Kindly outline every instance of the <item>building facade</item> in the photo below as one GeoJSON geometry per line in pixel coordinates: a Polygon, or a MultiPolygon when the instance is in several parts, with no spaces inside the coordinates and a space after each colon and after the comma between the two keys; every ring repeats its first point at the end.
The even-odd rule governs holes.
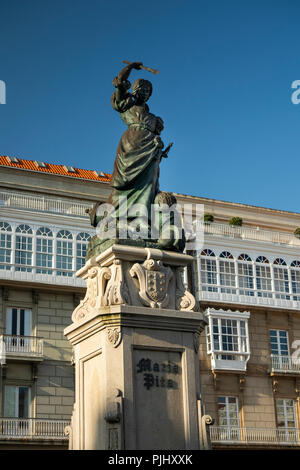
{"type": "MultiPolygon", "coordinates": [[[[195,266],[189,278],[202,310],[206,313],[207,328],[200,338],[199,359],[203,407],[216,421],[210,428],[212,448],[298,448],[300,411],[299,404],[300,366],[297,353],[300,343],[300,240],[292,234],[300,224],[300,214],[176,194],[179,203],[204,204],[204,211],[213,215],[215,221],[204,224],[204,245],[195,255],[195,266]],[[228,221],[233,217],[242,217],[243,226],[231,226],[228,221]]],[[[85,284],[74,274],[84,263],[87,244],[94,233],[86,211],[97,201],[105,201],[110,193],[108,174],[2,156],[0,160],[0,346],[1,373],[0,378],[0,448],[66,448],[69,442],[64,430],[71,417],[74,399],[74,374],[71,348],[63,333],[65,327],[71,323],[71,314],[85,293],[85,284]]]]}

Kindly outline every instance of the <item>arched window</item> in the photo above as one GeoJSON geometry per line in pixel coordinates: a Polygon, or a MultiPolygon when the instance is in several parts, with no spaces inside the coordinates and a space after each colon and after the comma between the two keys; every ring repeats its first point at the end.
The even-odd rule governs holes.
{"type": "Polygon", "coordinates": [[[257,293],[257,297],[263,297],[272,298],[272,292],[271,271],[268,259],[263,256],[259,256],[256,260],[256,271],[257,293]]]}
{"type": "Polygon", "coordinates": [[[219,265],[220,269],[220,275],[221,293],[225,293],[236,294],[235,266],[234,260],[232,254],[227,251],[223,251],[220,255],[219,265]]]}
{"type": "Polygon", "coordinates": [[[238,256],[238,279],[239,291],[241,295],[254,296],[254,289],[253,270],[252,261],[249,255],[244,253],[238,256]]]}
{"type": "Polygon", "coordinates": [[[289,279],[287,266],[285,261],[280,258],[274,259],[273,268],[274,278],[275,298],[290,300],[289,289],[289,279]]]}
{"type": "Polygon", "coordinates": [[[15,260],[15,271],[28,272],[32,272],[32,254],[33,256],[32,245],[33,240],[32,233],[32,229],[28,225],[22,224],[17,227],[16,232],[16,237],[15,260]]]}
{"type": "Polygon", "coordinates": [[[4,222],[0,222],[0,269],[6,270],[10,270],[11,268],[11,252],[12,236],[11,232],[12,232],[11,226],[8,223],[4,222]]]}
{"type": "Polygon", "coordinates": [[[296,260],[291,263],[291,283],[293,298],[293,300],[299,301],[300,299],[300,261],[296,260]]]}
{"type": "Polygon", "coordinates": [[[47,227],[42,227],[37,230],[36,235],[36,273],[41,274],[52,274],[53,260],[53,234],[51,230],[47,227]]]}
{"type": "Polygon", "coordinates": [[[73,276],[73,268],[72,264],[73,258],[73,236],[69,231],[65,230],[60,230],[57,235],[56,256],[56,261],[57,275],[69,277],[73,276]]]}
{"type": "Polygon", "coordinates": [[[77,235],[76,242],[76,269],[78,270],[85,265],[85,260],[87,248],[87,245],[91,238],[91,237],[88,233],[82,232],[77,235]]]}
{"type": "Polygon", "coordinates": [[[203,291],[213,292],[217,292],[217,267],[216,262],[215,255],[213,251],[209,249],[204,249],[201,254],[201,283],[203,291]]]}

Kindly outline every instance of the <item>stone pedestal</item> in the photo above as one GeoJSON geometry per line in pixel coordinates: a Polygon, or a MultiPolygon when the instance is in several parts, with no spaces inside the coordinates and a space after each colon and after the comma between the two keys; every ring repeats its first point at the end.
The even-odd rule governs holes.
{"type": "Polygon", "coordinates": [[[185,288],[182,281],[182,269],[194,260],[191,256],[155,249],[114,245],[103,253],[89,260],[77,274],[88,282],[86,296],[75,310],[72,317],[73,323],[65,329],[65,334],[73,346],[76,371],[76,395],[70,437],[70,449],[174,449],[199,449],[203,440],[201,436],[201,413],[199,405],[200,392],[198,351],[199,335],[204,326],[202,314],[195,309],[195,299],[185,288]]]}

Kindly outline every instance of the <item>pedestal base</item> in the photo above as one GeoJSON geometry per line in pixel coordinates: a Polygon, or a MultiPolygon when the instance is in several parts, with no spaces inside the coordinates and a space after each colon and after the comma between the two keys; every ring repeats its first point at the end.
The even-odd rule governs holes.
{"type": "Polygon", "coordinates": [[[146,248],[120,247],[116,244],[104,253],[90,260],[78,274],[88,281],[87,296],[73,313],[73,324],[64,331],[73,346],[76,371],[76,399],[72,421],[72,449],[198,449],[200,445],[199,435],[201,426],[201,417],[198,400],[200,392],[198,351],[199,335],[204,326],[202,313],[193,311],[195,303],[192,295],[185,290],[179,275],[183,267],[193,260],[190,256],[146,248]]]}

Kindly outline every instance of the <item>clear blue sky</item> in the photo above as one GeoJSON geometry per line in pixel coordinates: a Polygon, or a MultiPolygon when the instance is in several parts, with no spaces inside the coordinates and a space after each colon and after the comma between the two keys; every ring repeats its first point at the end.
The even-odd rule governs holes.
{"type": "Polygon", "coordinates": [[[118,142],[125,126],[110,105],[110,97],[113,91],[112,80],[122,67],[122,60],[140,60],[146,65],[161,70],[157,76],[144,72],[133,72],[133,78],[146,77],[152,81],[154,89],[149,103],[151,111],[165,119],[165,129],[162,136],[165,143],[174,142],[169,158],[161,164],[161,189],[182,193],[300,212],[299,189],[300,106],[291,103],[291,82],[300,79],[300,2],[296,0],[154,0],[150,2],[133,0],[0,0],[0,79],[7,83],[7,105],[0,105],[0,154],[111,172],[118,142]]]}

